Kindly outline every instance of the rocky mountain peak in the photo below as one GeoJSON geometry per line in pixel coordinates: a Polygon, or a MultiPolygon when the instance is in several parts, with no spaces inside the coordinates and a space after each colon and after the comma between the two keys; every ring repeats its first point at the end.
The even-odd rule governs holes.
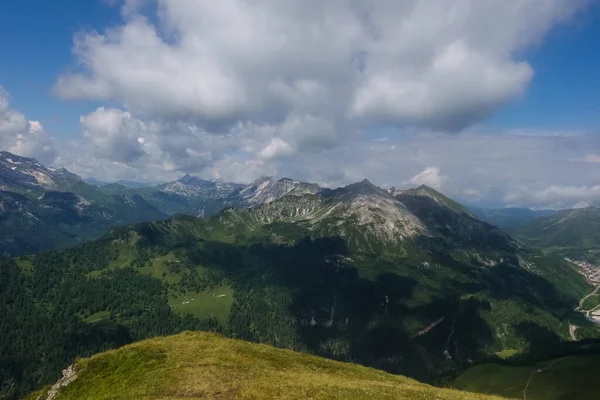
{"type": "Polygon", "coordinates": [[[204,185],[211,182],[195,176],[193,176],[188,173],[189,174],[186,174],[176,181],[187,185],[204,185]]]}
{"type": "Polygon", "coordinates": [[[375,192],[379,193],[383,190],[373,184],[368,180],[367,179],[363,179],[362,181],[348,185],[344,188],[348,191],[362,192],[366,193],[371,192],[375,192]]]}
{"type": "Polygon", "coordinates": [[[295,180],[288,178],[277,179],[273,177],[261,177],[239,192],[239,196],[242,202],[253,206],[272,202],[286,195],[293,195],[314,194],[318,193],[321,189],[319,185],[295,180]]]}
{"type": "Polygon", "coordinates": [[[386,191],[376,186],[366,179],[334,190],[328,189],[323,189],[322,194],[332,197],[345,198],[370,197],[379,197],[377,198],[392,197],[386,191]]]}

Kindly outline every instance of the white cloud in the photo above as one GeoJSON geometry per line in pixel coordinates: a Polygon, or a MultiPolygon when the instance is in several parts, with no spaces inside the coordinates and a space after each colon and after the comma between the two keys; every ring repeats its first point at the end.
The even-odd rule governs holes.
{"type": "Polygon", "coordinates": [[[582,208],[586,208],[590,206],[590,204],[586,202],[582,201],[580,201],[576,203],[571,207],[575,209],[582,208]]]}
{"type": "Polygon", "coordinates": [[[22,156],[34,157],[43,163],[49,163],[53,161],[57,153],[55,147],[54,139],[47,134],[39,121],[28,121],[24,115],[15,110],[10,107],[10,94],[0,86],[0,148],[22,156]]]}
{"type": "Polygon", "coordinates": [[[66,98],[112,99],[122,102],[130,111],[166,118],[193,118],[208,123],[254,122],[271,124],[298,119],[319,121],[325,130],[334,130],[333,140],[343,139],[349,127],[387,123],[453,130],[461,129],[485,117],[525,90],[533,74],[531,66],[517,56],[520,50],[540,41],[553,26],[566,20],[586,4],[587,0],[516,0],[509,2],[490,0],[294,0],[285,1],[261,0],[250,2],[243,0],[204,1],[160,0],[157,15],[147,18],[139,13],[138,1],[126,1],[123,11],[124,21],[121,25],[100,33],[90,32],[76,36],[74,52],[82,68],[61,75],[56,84],[57,93],[66,98]]]}
{"type": "Polygon", "coordinates": [[[90,140],[98,157],[118,162],[132,162],[138,159],[144,155],[143,143],[139,141],[140,135],[152,129],[139,119],[133,118],[131,114],[117,109],[108,109],[101,107],[95,111],[79,118],[83,128],[84,136],[90,140]]]}
{"type": "Polygon", "coordinates": [[[426,185],[436,189],[440,189],[442,185],[444,178],[440,173],[440,169],[436,167],[426,167],[424,170],[410,179],[410,183],[414,185],[426,185]]]}
{"type": "Polygon", "coordinates": [[[258,153],[258,157],[262,159],[269,160],[277,158],[283,158],[288,157],[294,154],[294,149],[286,142],[279,138],[273,138],[269,144],[262,150],[258,153]]]}

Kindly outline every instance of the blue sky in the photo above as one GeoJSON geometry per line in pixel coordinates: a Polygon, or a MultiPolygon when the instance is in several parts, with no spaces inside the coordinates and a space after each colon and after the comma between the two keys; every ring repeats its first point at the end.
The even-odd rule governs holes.
{"type": "Polygon", "coordinates": [[[21,0],[3,2],[0,12],[0,36],[5,39],[0,42],[0,83],[11,94],[14,107],[26,113],[30,118],[43,121],[48,130],[57,135],[77,132],[79,128],[79,115],[90,109],[90,104],[79,104],[79,102],[63,102],[52,93],[52,87],[59,73],[65,68],[72,64],[72,54],[73,36],[79,31],[93,29],[101,29],[120,20],[118,9],[109,7],[100,2],[90,1],[57,0],[52,1],[21,0]]]}
{"type": "Polygon", "coordinates": [[[401,186],[426,182],[467,201],[544,207],[596,201],[597,139],[600,128],[600,53],[596,50],[600,37],[600,2],[584,0],[516,0],[500,9],[495,1],[455,0],[376,1],[368,12],[334,1],[257,2],[250,8],[244,0],[229,0],[219,3],[162,0],[159,14],[154,0],[43,1],[10,0],[0,4],[0,87],[10,95],[9,108],[0,113],[0,122],[22,116],[21,126],[1,133],[0,146],[73,170],[83,175],[111,179],[164,180],[191,173],[210,178],[247,181],[266,174],[287,175],[330,185],[344,184],[365,176],[377,183],[401,186]],[[530,150],[520,157],[530,158],[536,167],[522,164],[522,178],[477,175],[500,160],[518,165],[524,161],[510,158],[524,146],[530,150]],[[357,69],[345,61],[359,56],[363,58],[367,69],[357,69]],[[462,154],[468,147],[486,157],[462,154]],[[523,142],[533,135],[541,142],[523,142]],[[398,14],[396,23],[386,16],[398,14]],[[444,18],[451,13],[459,18],[444,18]]]}
{"type": "Polygon", "coordinates": [[[600,80],[596,77],[600,69],[600,51],[596,50],[600,41],[600,3],[591,6],[586,13],[577,20],[566,26],[555,29],[542,44],[523,54],[535,69],[536,73],[524,96],[498,112],[491,122],[505,128],[577,130],[593,133],[600,133],[600,119],[597,114],[600,109],[600,80]]]}

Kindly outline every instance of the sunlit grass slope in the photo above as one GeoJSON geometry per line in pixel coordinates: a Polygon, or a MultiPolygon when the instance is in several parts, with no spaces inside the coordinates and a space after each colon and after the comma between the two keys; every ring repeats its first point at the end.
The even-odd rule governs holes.
{"type": "MultiPolygon", "coordinates": [[[[139,342],[77,361],[76,366],[77,377],[72,383],[60,389],[56,400],[80,399],[313,399],[372,399],[439,400],[471,399],[490,400],[499,398],[447,389],[442,389],[423,384],[411,379],[352,364],[338,362],[309,355],[238,340],[226,339],[215,334],[186,332],[175,336],[156,338],[139,342]]],[[[28,397],[32,399],[47,397],[39,392],[28,397]]]]}

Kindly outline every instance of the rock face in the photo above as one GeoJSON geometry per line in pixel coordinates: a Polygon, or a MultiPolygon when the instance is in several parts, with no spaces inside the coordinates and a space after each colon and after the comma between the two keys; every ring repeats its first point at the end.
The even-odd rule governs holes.
{"type": "Polygon", "coordinates": [[[212,181],[206,180],[186,174],[186,175],[176,181],[164,185],[160,188],[161,192],[178,194],[187,198],[200,197],[207,199],[220,199],[228,197],[233,192],[243,186],[238,184],[216,181],[212,181]]]}
{"type": "MultiPolygon", "coordinates": [[[[67,386],[77,379],[77,374],[75,364],[72,364],[67,368],[62,371],[63,376],[51,387],[46,396],[44,400],[53,400],[59,393],[60,389],[67,386]]],[[[44,395],[40,395],[37,400],[42,400],[44,395]]]]}
{"type": "Polygon", "coordinates": [[[280,198],[262,197],[262,200],[268,199],[262,205],[245,210],[232,210],[224,215],[225,219],[230,218],[231,224],[242,223],[248,226],[270,224],[291,224],[315,236],[324,237],[344,237],[354,248],[374,250],[382,245],[395,244],[419,235],[429,235],[427,228],[404,204],[394,198],[388,193],[365,180],[336,190],[323,189],[313,194],[315,187],[297,186],[280,198]]]}
{"type": "Polygon", "coordinates": [[[255,206],[270,203],[286,195],[294,195],[299,196],[305,194],[315,194],[322,190],[320,186],[316,184],[298,181],[287,178],[278,179],[271,177],[262,177],[240,190],[236,193],[232,194],[230,201],[235,203],[236,202],[249,206],[255,206]]]}
{"type": "Polygon", "coordinates": [[[43,166],[34,159],[18,156],[5,151],[0,151],[0,189],[6,190],[10,190],[14,188],[25,188],[37,186],[48,189],[52,189],[57,187],[57,183],[51,170],[43,166]]]}

